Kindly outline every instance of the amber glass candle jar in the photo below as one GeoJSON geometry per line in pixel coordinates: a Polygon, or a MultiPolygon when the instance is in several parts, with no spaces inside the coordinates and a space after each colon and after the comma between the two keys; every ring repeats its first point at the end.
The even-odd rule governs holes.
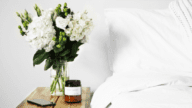
{"type": "Polygon", "coordinates": [[[81,89],[81,84],[80,80],[67,80],[65,83],[65,102],[74,103],[82,102],[80,101],[82,100],[81,97],[82,92],[81,89]]]}

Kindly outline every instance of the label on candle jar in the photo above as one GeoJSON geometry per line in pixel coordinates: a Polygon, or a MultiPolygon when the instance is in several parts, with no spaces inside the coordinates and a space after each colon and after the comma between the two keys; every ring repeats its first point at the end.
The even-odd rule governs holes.
{"type": "Polygon", "coordinates": [[[69,95],[67,96],[74,95],[81,95],[81,87],[65,87],[65,95],[69,95]]]}

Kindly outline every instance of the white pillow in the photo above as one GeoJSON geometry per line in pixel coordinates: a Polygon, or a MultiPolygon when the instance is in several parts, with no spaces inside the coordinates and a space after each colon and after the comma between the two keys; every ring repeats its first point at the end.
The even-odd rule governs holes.
{"type": "Polygon", "coordinates": [[[109,31],[110,39],[109,55],[110,61],[111,70],[115,72],[130,72],[134,69],[139,69],[152,70],[166,73],[171,71],[172,72],[176,71],[181,74],[187,74],[192,72],[192,43],[179,27],[175,21],[171,13],[168,9],[162,10],[151,10],[129,9],[106,9],[105,12],[107,26],[109,31]]]}

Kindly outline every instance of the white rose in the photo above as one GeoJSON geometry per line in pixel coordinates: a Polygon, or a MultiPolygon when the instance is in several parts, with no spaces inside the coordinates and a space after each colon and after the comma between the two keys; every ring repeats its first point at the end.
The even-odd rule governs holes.
{"type": "Polygon", "coordinates": [[[70,20],[71,19],[65,19],[61,17],[57,17],[56,20],[56,26],[61,29],[64,29],[65,31],[65,28],[68,24],[70,20]]]}

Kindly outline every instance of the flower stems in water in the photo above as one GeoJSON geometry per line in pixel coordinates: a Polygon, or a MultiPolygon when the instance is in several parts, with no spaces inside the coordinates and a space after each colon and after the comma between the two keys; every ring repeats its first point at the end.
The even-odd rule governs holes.
{"type": "Polygon", "coordinates": [[[64,85],[65,81],[64,79],[65,79],[62,72],[63,72],[62,69],[62,68],[66,66],[61,65],[57,65],[56,74],[56,75],[53,81],[52,82],[51,86],[50,87],[51,94],[54,94],[52,93],[56,92],[56,88],[58,83],[59,92],[63,92],[63,96],[64,94],[64,87],[65,83],[64,85]],[[59,80],[61,80],[61,84],[60,81],[59,80]]]}
{"type": "Polygon", "coordinates": [[[67,68],[67,62],[65,61],[57,61],[55,65],[56,65],[55,68],[52,69],[56,70],[56,75],[53,80],[51,84],[50,89],[51,94],[52,94],[57,91],[61,93],[58,94],[63,94],[64,96],[65,90],[64,92],[65,86],[65,81],[68,80],[69,80],[69,78],[67,68]],[[58,89],[60,90],[57,90],[58,89]]]}

